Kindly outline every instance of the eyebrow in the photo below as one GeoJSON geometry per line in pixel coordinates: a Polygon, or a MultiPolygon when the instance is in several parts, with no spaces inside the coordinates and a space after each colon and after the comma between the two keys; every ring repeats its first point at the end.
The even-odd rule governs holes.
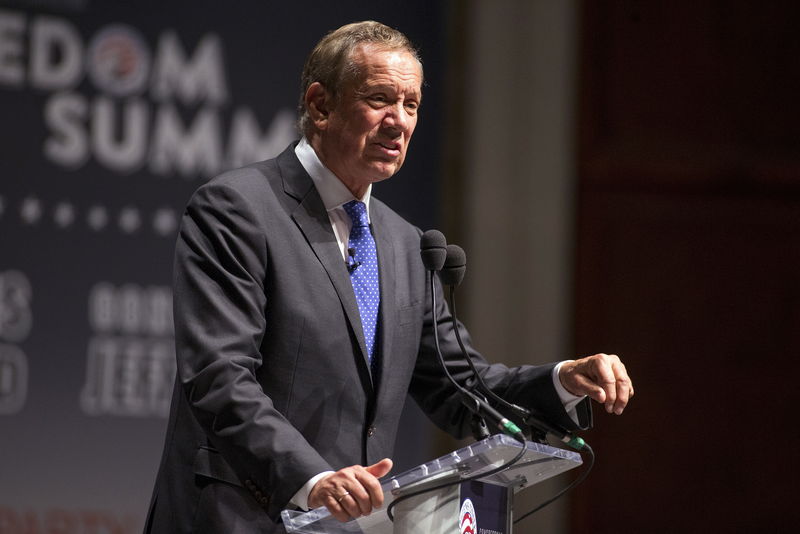
{"type": "MultiPolygon", "coordinates": [[[[375,85],[366,84],[361,88],[356,91],[360,94],[363,94],[369,92],[379,92],[383,91],[392,92],[398,92],[396,86],[389,84],[380,83],[375,85]]],[[[411,90],[411,92],[417,99],[421,100],[422,96],[421,88],[411,90]]]]}

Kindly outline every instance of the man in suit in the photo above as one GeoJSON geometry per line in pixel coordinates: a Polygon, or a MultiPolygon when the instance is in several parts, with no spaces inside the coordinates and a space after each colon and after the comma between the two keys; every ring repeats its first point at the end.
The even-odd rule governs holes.
{"type": "MultiPolygon", "coordinates": [[[[312,52],[304,68],[300,126],[304,137],[276,158],[220,175],[198,190],[187,207],[176,248],[174,296],[178,372],[164,453],[145,529],[150,533],[233,533],[280,532],[279,515],[282,508],[326,506],[340,521],[367,514],[384,502],[377,478],[388,473],[404,396],[409,393],[437,425],[456,436],[468,435],[470,417],[435,359],[429,279],[419,255],[420,231],[371,195],[371,184],[394,175],[402,164],[419,114],[423,73],[417,54],[404,35],[374,21],[347,25],[327,35],[312,52]]],[[[510,368],[489,364],[471,348],[466,332],[461,329],[472,359],[493,391],[520,405],[532,406],[566,429],[588,424],[587,395],[620,414],[634,391],[620,359],[604,354],[553,365],[510,368]]],[[[447,307],[439,294],[437,305],[444,356],[451,374],[462,383],[472,375],[455,341],[447,307]]]]}

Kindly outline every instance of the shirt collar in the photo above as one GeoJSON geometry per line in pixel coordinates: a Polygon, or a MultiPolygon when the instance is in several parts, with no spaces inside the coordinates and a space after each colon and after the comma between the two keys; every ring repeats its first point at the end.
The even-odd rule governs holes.
{"type": "MultiPolygon", "coordinates": [[[[303,167],[311,178],[320,196],[327,211],[336,209],[356,198],[338,177],[323,164],[307,139],[303,137],[295,148],[295,153],[303,167]]],[[[372,185],[370,183],[364,196],[358,199],[366,204],[369,217],[371,192],[372,185]]]]}

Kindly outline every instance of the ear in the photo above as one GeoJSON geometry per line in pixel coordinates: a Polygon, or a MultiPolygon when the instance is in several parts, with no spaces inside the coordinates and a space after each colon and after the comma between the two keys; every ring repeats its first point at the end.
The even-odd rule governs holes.
{"type": "Polygon", "coordinates": [[[318,82],[314,82],[309,87],[306,92],[304,99],[305,103],[310,119],[318,130],[322,130],[326,129],[327,124],[333,101],[332,97],[322,84],[318,82]]]}

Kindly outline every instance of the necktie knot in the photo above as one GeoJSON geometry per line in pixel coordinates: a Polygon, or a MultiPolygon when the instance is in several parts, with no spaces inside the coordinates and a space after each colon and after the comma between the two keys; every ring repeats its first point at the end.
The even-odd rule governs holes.
{"type": "Polygon", "coordinates": [[[343,205],[343,208],[350,218],[354,227],[369,227],[369,222],[365,203],[357,200],[353,200],[343,205]]]}

